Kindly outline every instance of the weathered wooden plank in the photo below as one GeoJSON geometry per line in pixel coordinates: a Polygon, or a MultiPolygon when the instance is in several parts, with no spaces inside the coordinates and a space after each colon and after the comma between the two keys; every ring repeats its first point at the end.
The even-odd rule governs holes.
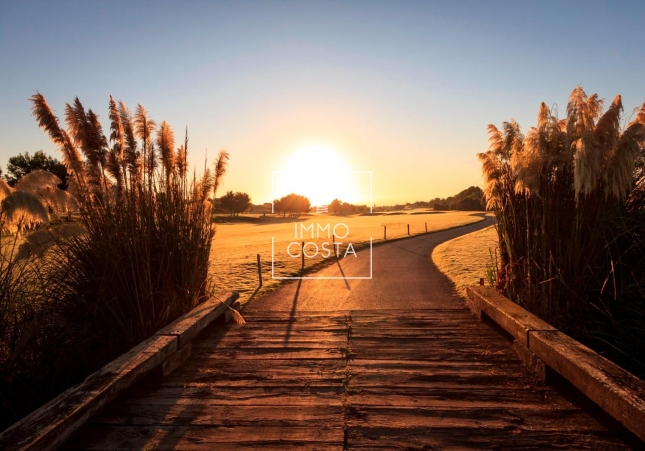
{"type": "Polygon", "coordinates": [[[236,376],[217,378],[203,377],[205,378],[193,378],[187,379],[183,382],[176,380],[169,384],[164,384],[165,387],[200,387],[206,385],[216,385],[221,387],[234,388],[261,388],[266,389],[278,387],[286,385],[300,385],[311,388],[316,387],[322,388],[332,386],[338,386],[343,383],[344,377],[341,373],[332,377],[317,376],[306,376],[290,375],[286,373],[274,376],[267,374],[244,373],[236,376]]]}
{"type": "Polygon", "coordinates": [[[351,336],[351,345],[353,349],[375,347],[380,349],[384,348],[419,349],[434,348],[438,350],[446,348],[460,348],[464,346],[485,350],[495,348],[510,349],[505,341],[497,341],[496,339],[483,341],[483,340],[476,341],[462,335],[457,334],[440,337],[398,337],[376,338],[373,337],[359,338],[351,336]]]}
{"type": "Polygon", "coordinates": [[[169,381],[164,381],[164,386],[195,386],[207,384],[214,387],[238,387],[296,385],[311,386],[328,386],[341,383],[345,378],[345,372],[340,372],[327,373],[323,372],[317,373],[304,373],[294,370],[274,371],[236,372],[228,375],[223,372],[204,372],[198,377],[192,377],[188,380],[179,377],[169,381]]]}
{"type": "Polygon", "coordinates": [[[350,336],[354,339],[369,338],[385,339],[390,338],[411,338],[409,339],[420,338],[437,339],[453,337],[471,337],[471,341],[476,341],[490,339],[498,339],[497,334],[489,329],[483,329],[480,327],[475,327],[467,325],[457,327],[434,328],[408,328],[404,329],[398,328],[366,328],[352,327],[350,336]]]}
{"type": "Polygon", "coordinates": [[[30,449],[37,450],[56,449],[81,425],[87,421],[92,415],[112,400],[121,392],[131,386],[155,367],[164,361],[177,350],[177,339],[173,336],[153,336],[91,375],[81,383],[67,390],[42,407],[7,429],[0,436],[0,449],[30,449]]]}
{"type": "Polygon", "coordinates": [[[395,359],[382,359],[358,358],[350,360],[347,364],[349,369],[358,373],[387,371],[402,372],[426,373],[436,371],[452,371],[456,372],[465,371],[493,371],[516,372],[524,374],[529,374],[518,366],[516,362],[502,363],[486,361],[470,361],[464,362],[444,361],[403,360],[395,359]]]}
{"type": "Polygon", "coordinates": [[[536,432],[532,431],[522,431],[517,428],[502,429],[460,428],[425,428],[417,429],[407,428],[403,429],[395,428],[349,428],[347,432],[348,438],[348,449],[361,449],[376,450],[380,449],[395,450],[402,450],[485,449],[531,450],[540,451],[552,449],[573,449],[582,451],[615,450],[627,450],[631,448],[620,441],[616,433],[579,433],[575,431],[536,432]]]}
{"type": "Polygon", "coordinates": [[[291,387],[279,386],[231,387],[218,387],[207,384],[202,385],[194,384],[186,387],[178,387],[174,386],[168,387],[162,386],[155,390],[139,391],[136,396],[127,400],[127,404],[146,404],[160,406],[174,405],[180,399],[189,400],[196,403],[207,405],[258,406],[262,405],[271,406],[325,405],[336,406],[342,405],[342,385],[317,387],[295,386],[291,387]]]}
{"type": "Polygon", "coordinates": [[[347,339],[348,332],[346,328],[337,330],[311,330],[293,329],[289,331],[284,330],[278,331],[270,329],[261,328],[257,329],[247,328],[242,330],[228,331],[218,334],[205,334],[199,339],[210,340],[214,342],[229,340],[231,341],[238,340],[256,340],[259,342],[265,340],[276,340],[280,341],[289,340],[309,340],[314,341],[317,339],[328,339],[332,340],[341,339],[347,339]]]}
{"type": "MultiPolygon", "coordinates": [[[[283,442],[278,440],[265,442],[253,442],[248,444],[240,445],[236,443],[220,443],[208,440],[204,440],[203,442],[195,443],[193,437],[200,433],[199,431],[191,432],[187,440],[172,444],[175,438],[174,434],[168,441],[170,445],[163,443],[159,447],[154,440],[147,446],[143,448],[115,448],[122,450],[136,450],[140,449],[144,451],[170,450],[177,451],[239,451],[248,449],[266,451],[282,451],[286,450],[303,451],[307,451],[336,450],[340,451],[344,449],[342,444],[330,443],[308,443],[300,441],[283,442]]],[[[64,450],[73,450],[110,451],[116,450],[108,443],[101,447],[84,448],[86,447],[64,448],[64,450]]]]}
{"type": "Polygon", "coordinates": [[[481,387],[532,387],[537,381],[537,377],[515,372],[500,372],[496,373],[464,370],[447,372],[422,374],[411,372],[400,373],[395,371],[371,372],[365,372],[351,371],[351,383],[357,387],[380,387],[386,390],[391,386],[404,387],[436,388],[453,387],[463,388],[470,387],[474,388],[481,387]]]}
{"type": "Polygon", "coordinates": [[[64,447],[69,450],[93,450],[135,449],[160,451],[165,450],[220,450],[226,444],[236,446],[240,449],[262,449],[268,446],[272,447],[281,446],[303,447],[308,445],[322,449],[342,449],[344,437],[343,427],[330,428],[326,427],[297,427],[253,426],[249,427],[239,426],[232,427],[176,426],[115,426],[89,425],[64,447]]]}
{"type": "Polygon", "coordinates": [[[407,318],[399,320],[385,319],[376,319],[363,322],[357,321],[352,318],[351,321],[352,328],[372,328],[376,329],[381,328],[394,328],[398,329],[409,328],[438,328],[457,327],[462,324],[469,322],[471,322],[464,318],[407,318]]]}
{"type": "Polygon", "coordinates": [[[275,324],[282,325],[295,324],[304,325],[311,324],[333,326],[340,326],[345,324],[351,319],[347,316],[335,316],[331,315],[323,316],[313,316],[305,315],[289,317],[287,316],[265,317],[266,318],[255,316],[248,317],[251,324],[275,324]]]}
{"type": "Polygon", "coordinates": [[[157,367],[153,371],[154,379],[160,380],[168,376],[189,358],[192,349],[190,341],[189,343],[172,355],[170,358],[163,362],[157,367]]]}
{"type": "Polygon", "coordinates": [[[194,350],[190,358],[196,361],[221,357],[233,359],[281,359],[336,359],[343,358],[344,354],[336,347],[318,349],[304,348],[267,349],[255,348],[235,349],[194,350]]]}
{"type": "Polygon", "coordinates": [[[206,361],[190,359],[165,381],[171,380],[176,377],[181,377],[185,379],[187,375],[199,377],[202,372],[223,372],[223,374],[228,374],[239,372],[295,371],[299,373],[321,373],[332,371],[344,370],[346,363],[345,359],[299,359],[296,361],[288,359],[262,359],[260,358],[251,360],[230,358],[225,358],[214,358],[206,361]]]}
{"type": "Polygon", "coordinates": [[[472,316],[471,312],[467,309],[435,310],[426,310],[410,311],[404,309],[390,314],[376,313],[371,314],[362,312],[351,312],[347,317],[353,321],[358,323],[363,322],[377,321],[392,322],[403,321],[411,319],[416,320],[427,320],[446,319],[450,321],[465,319],[472,316]]]}
{"type": "Polygon", "coordinates": [[[478,388],[472,387],[460,387],[456,385],[452,387],[393,387],[389,390],[384,390],[380,387],[355,387],[350,384],[348,391],[349,397],[348,402],[355,406],[387,406],[404,407],[408,406],[427,407],[446,406],[446,404],[458,406],[475,405],[487,406],[514,405],[518,403],[552,405],[559,405],[570,409],[571,404],[552,391],[544,393],[538,390],[520,388],[492,387],[482,386],[478,388]]]}
{"type": "Polygon", "coordinates": [[[371,317],[394,318],[414,316],[432,316],[445,315],[449,316],[463,314],[470,314],[469,310],[465,304],[465,303],[459,308],[409,308],[377,309],[355,310],[351,310],[347,313],[353,317],[359,318],[364,317],[371,317]]]}
{"type": "Polygon", "coordinates": [[[396,360],[451,361],[481,361],[506,363],[509,362],[520,362],[517,356],[511,349],[505,348],[499,349],[492,346],[488,348],[483,348],[470,346],[459,349],[458,347],[442,349],[438,348],[422,349],[412,349],[380,346],[371,348],[367,346],[361,347],[351,344],[351,358],[358,359],[364,356],[373,359],[381,358],[387,360],[398,359],[396,360]]]}
{"type": "Polygon", "coordinates": [[[394,361],[386,360],[381,361],[377,360],[350,359],[347,368],[351,375],[352,382],[359,386],[368,385],[379,386],[383,384],[390,386],[408,385],[449,384],[453,385],[470,384],[500,387],[499,386],[511,384],[517,387],[530,386],[535,386],[539,381],[536,376],[519,368],[517,361],[502,363],[483,361],[462,361],[440,360],[432,361],[398,360],[394,361]]]}
{"type": "Polygon", "coordinates": [[[247,406],[223,405],[212,402],[207,404],[190,402],[179,398],[177,403],[161,407],[157,405],[120,403],[112,405],[91,421],[92,424],[130,425],[156,425],[171,424],[175,426],[187,426],[191,425],[210,426],[244,426],[309,427],[338,427],[343,424],[343,407],[339,405],[334,406],[326,405],[310,405],[284,406],[279,407],[262,405],[247,406]]]}
{"type": "Polygon", "coordinates": [[[239,297],[238,292],[231,292],[221,295],[215,296],[204,302],[188,313],[157,332],[156,335],[172,335],[177,336],[180,349],[191,340],[215,319],[222,315],[239,297]]]}
{"type": "Polygon", "coordinates": [[[347,422],[349,427],[390,428],[408,429],[412,428],[469,429],[490,429],[495,430],[514,429],[518,431],[607,432],[606,428],[579,409],[557,409],[549,406],[531,405],[523,406],[516,403],[511,405],[486,406],[468,405],[459,406],[407,407],[389,408],[352,406],[348,415],[347,422]]]}
{"type": "Polygon", "coordinates": [[[296,340],[272,339],[271,340],[237,339],[227,339],[219,341],[206,339],[198,342],[193,348],[196,351],[212,351],[216,345],[218,350],[231,349],[237,349],[241,350],[249,348],[256,349],[321,349],[347,347],[347,337],[339,337],[338,339],[332,340],[327,339],[309,340],[304,340],[300,339],[296,340]]]}
{"type": "Polygon", "coordinates": [[[528,335],[529,331],[543,330],[558,330],[500,294],[494,288],[483,286],[467,287],[469,303],[473,312],[480,316],[484,313],[528,348],[528,335]]]}
{"type": "Polygon", "coordinates": [[[559,331],[530,332],[529,349],[547,364],[568,380],[603,409],[623,424],[645,442],[645,383],[623,369],[559,331]]]}
{"type": "MultiPolygon", "coordinates": [[[[318,321],[307,321],[303,320],[299,321],[256,321],[252,318],[246,316],[244,325],[254,329],[271,328],[280,328],[284,329],[297,327],[300,328],[315,328],[319,329],[326,328],[333,330],[346,327],[348,321],[334,321],[330,320],[318,321]]],[[[245,328],[233,323],[226,326],[232,330],[242,330],[245,328]]]]}
{"type": "Polygon", "coordinates": [[[322,332],[331,336],[336,335],[347,335],[347,326],[328,326],[322,325],[316,326],[315,324],[303,325],[299,325],[295,324],[291,326],[287,325],[273,325],[265,327],[261,327],[257,325],[248,325],[248,323],[242,326],[235,325],[226,327],[244,328],[245,329],[232,330],[216,329],[204,331],[204,336],[210,338],[217,338],[222,337],[226,334],[245,336],[249,336],[257,333],[266,336],[282,337],[289,336],[293,336],[299,334],[313,334],[317,332],[322,332]]]}
{"type": "Polygon", "coordinates": [[[301,315],[295,316],[289,316],[287,315],[271,317],[264,317],[253,315],[249,317],[250,322],[254,324],[293,324],[297,323],[305,325],[308,324],[317,324],[335,326],[346,324],[350,317],[346,315],[332,315],[320,316],[301,315]]]}

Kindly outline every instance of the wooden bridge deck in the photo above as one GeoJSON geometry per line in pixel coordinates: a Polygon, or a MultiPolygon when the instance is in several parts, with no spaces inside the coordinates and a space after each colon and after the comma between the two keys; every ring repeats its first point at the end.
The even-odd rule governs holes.
{"type": "Polygon", "coordinates": [[[85,425],[65,444],[64,449],[228,450],[233,449],[372,449],[459,449],[468,448],[505,449],[628,449],[618,433],[610,431],[595,418],[551,388],[537,384],[534,376],[522,366],[507,341],[486,325],[481,323],[466,309],[437,309],[429,310],[385,310],[340,312],[308,312],[292,317],[287,313],[252,314],[246,317],[247,325],[211,325],[194,341],[191,358],[162,382],[142,381],[85,425]]]}

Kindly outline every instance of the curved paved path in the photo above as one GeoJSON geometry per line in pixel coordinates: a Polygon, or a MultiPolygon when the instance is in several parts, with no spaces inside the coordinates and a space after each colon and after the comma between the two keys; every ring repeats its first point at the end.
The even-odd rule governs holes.
{"type": "Polygon", "coordinates": [[[284,285],[271,292],[257,297],[245,306],[244,313],[272,311],[289,311],[293,314],[308,311],[341,311],[345,310],[415,308],[464,308],[464,304],[456,295],[450,280],[436,268],[430,257],[435,246],[456,237],[482,229],[494,224],[494,218],[487,215],[483,221],[451,229],[375,245],[372,251],[372,279],[353,279],[352,276],[369,276],[369,250],[358,251],[359,259],[352,256],[339,259],[337,263],[307,276],[312,277],[342,277],[334,280],[320,279],[304,279],[284,285]]]}

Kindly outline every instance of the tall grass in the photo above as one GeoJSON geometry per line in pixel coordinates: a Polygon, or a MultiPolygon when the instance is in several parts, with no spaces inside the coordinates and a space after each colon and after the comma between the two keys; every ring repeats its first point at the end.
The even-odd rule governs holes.
{"type": "Polygon", "coordinates": [[[544,103],[540,106],[537,125],[524,134],[514,120],[504,123],[501,130],[489,124],[490,147],[487,152],[478,155],[482,163],[487,204],[497,215],[500,255],[494,282],[497,289],[552,324],[594,343],[599,349],[638,372],[645,372],[645,335],[641,335],[645,321],[645,303],[639,294],[645,286],[645,228],[643,224],[643,146],[645,142],[645,104],[637,111],[633,120],[622,127],[622,97],[617,96],[606,111],[597,95],[588,96],[578,85],[570,95],[566,118],[561,120],[544,103]],[[641,347],[638,351],[629,337],[635,338],[641,347]]]}
{"type": "Polygon", "coordinates": [[[165,120],[157,127],[143,106],[139,105],[133,118],[124,102],[109,101],[110,137],[106,138],[96,115],[90,110],[86,111],[78,98],[65,107],[66,132],[61,126],[42,94],[32,95],[33,111],[39,124],[59,147],[72,176],[86,234],[60,248],[65,263],[52,268],[55,282],[48,291],[51,298],[56,298],[59,314],[70,321],[70,326],[92,346],[121,351],[149,336],[161,327],[191,309],[208,296],[208,262],[213,234],[209,198],[217,188],[225,172],[228,153],[220,152],[213,172],[207,168],[200,178],[187,172],[188,137],[186,133],[183,145],[176,149],[173,130],[165,120]]]}
{"type": "MultiPolygon", "coordinates": [[[[226,171],[228,153],[221,151],[212,169],[204,168],[203,174],[188,173],[188,135],[177,148],[173,130],[165,120],[158,127],[140,104],[133,116],[123,102],[109,101],[110,136],[105,135],[97,115],[83,107],[78,98],[65,107],[65,129],[43,96],[38,93],[30,97],[37,122],[59,149],[70,174],[70,188],[75,200],[61,199],[79,209],[82,232],[63,237],[58,233],[49,234],[56,244],[41,252],[25,252],[26,258],[16,258],[16,245],[0,264],[0,319],[11,326],[0,331],[0,398],[3,408],[0,429],[132,347],[210,296],[208,268],[214,228],[211,222],[211,203],[207,200],[214,195],[226,171]],[[10,290],[6,303],[1,290],[10,290]]],[[[33,193],[12,192],[3,201],[3,210],[12,197],[26,195],[47,200],[47,194],[41,188],[33,193]]],[[[17,218],[22,209],[6,210],[17,218]]]]}

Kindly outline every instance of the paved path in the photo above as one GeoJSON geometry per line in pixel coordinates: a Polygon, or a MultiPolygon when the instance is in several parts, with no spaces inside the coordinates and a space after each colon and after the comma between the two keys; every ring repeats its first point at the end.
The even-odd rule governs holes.
{"type": "Polygon", "coordinates": [[[458,298],[448,278],[437,269],[430,257],[432,250],[439,244],[453,238],[493,225],[493,217],[486,217],[484,221],[443,231],[421,235],[406,239],[380,244],[373,247],[372,262],[372,280],[354,279],[350,277],[370,275],[368,250],[359,251],[360,258],[349,257],[339,259],[337,264],[331,265],[316,273],[306,275],[310,277],[342,277],[337,280],[306,280],[296,281],[267,294],[256,298],[245,308],[245,312],[288,311],[293,314],[310,310],[329,311],[368,309],[419,308],[464,308],[464,304],[458,298]]]}
{"type": "Polygon", "coordinates": [[[529,449],[629,450],[618,433],[611,432],[584,408],[552,388],[537,383],[535,376],[522,366],[506,340],[467,311],[462,298],[454,297],[447,280],[437,273],[429,258],[430,249],[443,240],[475,227],[462,228],[374,247],[374,279],[359,281],[302,281],[280,288],[268,296],[256,298],[245,312],[245,326],[212,324],[193,343],[191,358],[162,382],[141,382],[88,423],[65,445],[65,449],[231,450],[242,449],[342,450],[529,449]]]}

